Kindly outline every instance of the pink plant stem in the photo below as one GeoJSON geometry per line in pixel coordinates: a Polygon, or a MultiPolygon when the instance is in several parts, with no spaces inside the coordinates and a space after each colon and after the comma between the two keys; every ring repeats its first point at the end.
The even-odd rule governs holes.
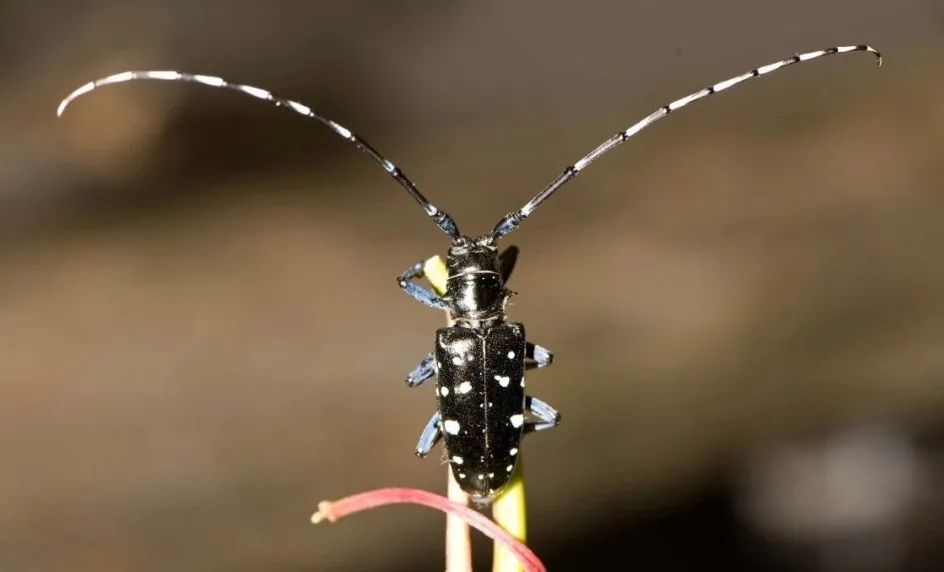
{"type": "Polygon", "coordinates": [[[546,572],[546,568],[534,553],[526,546],[484,515],[466,506],[457,504],[442,496],[422,490],[405,488],[383,488],[349,496],[334,502],[324,501],[318,504],[318,510],[312,517],[312,522],[317,523],[323,520],[334,522],[351,514],[387,505],[405,503],[418,504],[462,517],[469,524],[492,539],[504,545],[514,554],[526,572],[546,572]]]}

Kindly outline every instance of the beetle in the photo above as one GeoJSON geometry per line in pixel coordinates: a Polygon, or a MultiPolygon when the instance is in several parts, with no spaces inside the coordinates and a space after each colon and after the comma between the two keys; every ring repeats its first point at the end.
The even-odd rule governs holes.
{"type": "Polygon", "coordinates": [[[437,330],[434,349],[407,375],[407,384],[413,388],[436,376],[437,409],[423,429],[415,453],[425,458],[437,442],[442,438],[452,473],[463,490],[480,504],[490,502],[508,483],[516,467],[520,442],[524,433],[555,427],[561,418],[556,409],[525,392],[524,370],[549,366],[553,358],[549,350],[527,341],[523,324],[507,321],[506,304],[512,293],[506,286],[519,252],[513,245],[499,254],[497,241],[517,228],[534,210],[595,160],[659,120],[689,104],[790,65],[829,55],[853,52],[870,52],[882,63],[881,53],[867,45],[849,45],[802,53],[757,68],[709,86],[663,106],[623,131],[616,133],[565,170],[525,205],[502,218],[492,231],[475,238],[461,234],[453,218],[426,199],[405,173],[356,134],[299,102],[279,97],[259,87],[228,82],[220,77],[174,71],[126,71],[85,83],[62,100],[56,113],[60,116],[75,99],[103,86],[141,80],[193,82],[243,93],[318,121],[368,155],[407,191],[439,228],[451,239],[446,261],[448,272],[445,294],[441,296],[417,283],[425,274],[423,262],[416,263],[397,277],[398,284],[407,294],[427,306],[448,312],[451,326],[437,330]]]}

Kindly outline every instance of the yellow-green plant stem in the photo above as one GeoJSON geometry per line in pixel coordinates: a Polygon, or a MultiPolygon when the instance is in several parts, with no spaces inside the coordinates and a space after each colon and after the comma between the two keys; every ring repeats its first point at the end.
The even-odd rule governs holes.
{"type": "MultiPolygon", "coordinates": [[[[526,508],[522,461],[519,453],[517,467],[510,482],[502,492],[495,500],[492,507],[493,520],[513,536],[523,542],[526,542],[526,508]]],[[[495,543],[493,551],[493,572],[521,572],[523,569],[514,554],[499,543],[495,543]]]]}
{"type": "MultiPolygon", "coordinates": [[[[508,532],[523,542],[526,540],[526,511],[525,492],[521,458],[511,481],[493,503],[492,510],[493,519],[508,532]]],[[[471,569],[471,558],[468,526],[462,520],[449,516],[447,520],[447,536],[446,540],[447,572],[463,572],[471,569]],[[463,559],[463,552],[469,555],[463,559]]],[[[426,278],[439,295],[445,294],[448,271],[442,258],[437,255],[425,260],[424,271],[426,278]]],[[[493,553],[493,572],[519,572],[523,570],[513,553],[496,542],[493,553]]],[[[449,473],[449,499],[467,505],[468,499],[451,477],[449,473]]]]}

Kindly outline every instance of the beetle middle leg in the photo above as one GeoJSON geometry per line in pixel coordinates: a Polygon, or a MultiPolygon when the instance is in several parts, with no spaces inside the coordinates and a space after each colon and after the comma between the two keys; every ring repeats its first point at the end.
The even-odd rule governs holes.
{"type": "Polygon", "coordinates": [[[551,365],[553,361],[553,355],[550,351],[543,347],[529,342],[526,343],[526,369],[541,368],[551,365]]]}
{"type": "Polygon", "coordinates": [[[417,387],[434,376],[436,371],[434,354],[430,353],[407,375],[406,382],[409,387],[417,387]]]}
{"type": "Polygon", "coordinates": [[[418,441],[415,452],[418,457],[425,458],[429,453],[434,445],[438,442],[442,435],[441,428],[440,415],[437,411],[432,416],[424,428],[418,441]]]}
{"type": "Polygon", "coordinates": [[[526,396],[525,410],[537,417],[539,421],[527,423],[525,427],[526,432],[540,431],[554,427],[559,424],[561,416],[557,411],[546,403],[539,399],[531,396],[526,396]]]}
{"type": "Polygon", "coordinates": [[[448,305],[446,301],[431,290],[422,287],[412,281],[424,277],[424,262],[420,261],[410,267],[397,277],[397,283],[406,293],[418,301],[430,307],[441,310],[448,310],[448,305]]]}

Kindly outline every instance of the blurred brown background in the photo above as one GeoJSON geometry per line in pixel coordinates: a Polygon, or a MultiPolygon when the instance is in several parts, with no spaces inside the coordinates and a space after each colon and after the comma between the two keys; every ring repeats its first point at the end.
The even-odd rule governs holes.
{"type": "Polygon", "coordinates": [[[61,121],[53,116],[58,99],[87,80],[127,69],[184,69],[251,83],[299,100],[360,133],[397,163],[469,233],[482,233],[606,137],[682,94],[796,52],[867,41],[887,54],[883,69],[864,54],[829,57],[744,86],[673,116],[593,165],[505,241],[521,246],[511,318],[526,323],[530,338],[556,352],[554,367],[531,374],[531,391],[564,412],[562,426],[526,441],[532,545],[553,570],[577,570],[615,558],[631,569],[831,570],[939,570],[944,522],[944,191],[943,8],[935,0],[634,3],[349,1],[345,2],[6,2],[0,8],[0,128],[0,570],[440,570],[443,519],[422,509],[393,508],[314,528],[307,520],[319,500],[396,484],[442,491],[445,467],[410,454],[433,405],[429,387],[408,391],[401,379],[428,350],[443,317],[402,295],[393,277],[414,261],[446,250],[447,240],[383,171],[318,125],[235,94],[193,86],[142,83],[105,89],[77,103],[61,121]]]}

